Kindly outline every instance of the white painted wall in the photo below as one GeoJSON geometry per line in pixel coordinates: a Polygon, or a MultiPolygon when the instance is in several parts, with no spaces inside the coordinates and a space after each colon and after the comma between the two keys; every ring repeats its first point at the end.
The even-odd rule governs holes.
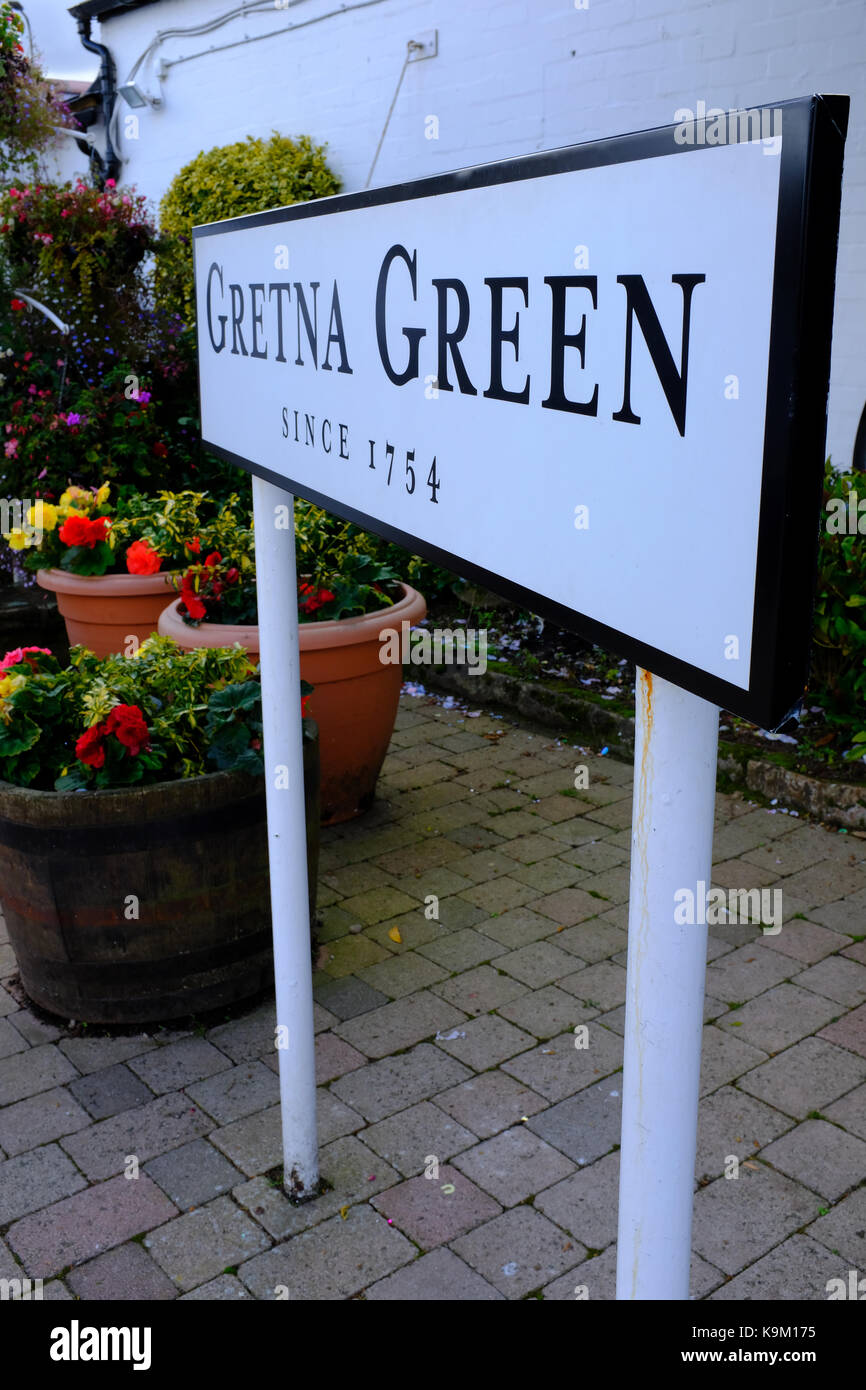
{"type": "MultiPolygon", "coordinates": [[[[866,12],[863,0],[591,0],[583,10],[571,0],[377,0],[362,6],[338,0],[295,0],[287,10],[265,5],[203,36],[169,37],[142,67],[136,80],[163,96],[163,107],[141,111],[138,139],[120,139],[125,177],[156,201],[183,163],[210,146],[253,135],[306,133],[330,146],[330,161],[348,191],[364,186],[410,40],[437,28],[439,55],[408,67],[372,183],[381,184],[673,121],[678,107],[752,107],[814,92],[847,93],[852,99],[842,210],[828,442],[837,467],[848,464],[866,391],[866,12]],[[438,139],[425,138],[430,115],[438,118],[438,139]],[[158,75],[159,59],[169,64],[162,81],[158,75]]],[[[158,31],[201,24],[240,6],[229,0],[164,0],[106,20],[99,36],[114,54],[121,83],[158,31]]],[[[120,132],[129,109],[120,104],[120,132]]]]}

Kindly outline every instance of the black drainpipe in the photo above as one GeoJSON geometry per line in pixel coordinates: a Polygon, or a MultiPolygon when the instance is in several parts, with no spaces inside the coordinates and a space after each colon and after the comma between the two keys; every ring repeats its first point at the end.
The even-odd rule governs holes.
{"type": "Polygon", "coordinates": [[[103,158],[94,148],[91,155],[91,174],[94,184],[102,191],[108,178],[116,179],[121,170],[121,162],[111,143],[110,126],[116,95],[116,72],[112,56],[107,48],[91,39],[91,20],[89,16],[78,16],[77,25],[81,42],[85,49],[100,56],[100,69],[98,77],[92,88],[98,91],[101,97],[102,117],[105,130],[105,153],[103,158]]]}

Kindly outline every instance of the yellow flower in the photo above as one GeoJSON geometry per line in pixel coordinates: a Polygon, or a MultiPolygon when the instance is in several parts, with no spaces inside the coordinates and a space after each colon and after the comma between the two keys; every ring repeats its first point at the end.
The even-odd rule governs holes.
{"type": "Polygon", "coordinates": [[[69,510],[78,515],[88,515],[89,507],[93,500],[93,494],[76,486],[72,486],[61,495],[58,506],[62,510],[69,510]],[[75,509],[87,502],[88,510],[83,512],[75,509]]]}
{"type": "Polygon", "coordinates": [[[100,487],[96,493],[95,500],[97,506],[102,506],[108,499],[110,492],[110,482],[105,482],[100,487]]]}
{"type": "Polygon", "coordinates": [[[28,547],[32,537],[22,529],[16,527],[3,536],[13,550],[18,551],[28,547]]]}
{"type": "Polygon", "coordinates": [[[58,508],[46,502],[38,502],[28,509],[27,519],[30,526],[43,531],[51,532],[56,528],[58,520],[58,508]]]}

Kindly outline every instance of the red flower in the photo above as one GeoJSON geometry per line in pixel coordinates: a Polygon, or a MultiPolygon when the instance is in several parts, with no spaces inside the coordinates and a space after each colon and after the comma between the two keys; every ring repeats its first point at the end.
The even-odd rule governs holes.
{"type": "Polygon", "coordinates": [[[156,441],[153,446],[152,451],[155,456],[161,458],[166,458],[168,451],[166,444],[161,441],[156,441]]]}
{"type": "Polygon", "coordinates": [[[299,607],[303,613],[311,614],[334,599],[335,595],[324,587],[314,590],[308,582],[304,582],[299,585],[299,596],[307,596],[304,602],[299,602],[299,607]]]}
{"type": "Polygon", "coordinates": [[[212,567],[221,563],[222,559],[221,553],[215,551],[207,556],[204,562],[205,566],[212,567]]]}
{"type": "Polygon", "coordinates": [[[111,711],[104,725],[105,735],[114,734],[118,740],[133,756],[137,756],[147,744],[149,736],[149,730],[141,710],[138,706],[118,704],[111,711]]]}
{"type": "Polygon", "coordinates": [[[14,311],[20,311],[25,309],[26,305],[24,301],[13,297],[10,303],[10,308],[14,311]]]}
{"type": "Polygon", "coordinates": [[[126,559],[127,570],[131,574],[148,575],[158,573],[163,559],[153,547],[148,540],[144,539],[132,543],[128,549],[126,559]]]}
{"type": "Polygon", "coordinates": [[[232,584],[238,581],[240,576],[239,571],[236,567],[231,567],[226,573],[225,578],[227,583],[232,584]]]}
{"type": "Polygon", "coordinates": [[[110,519],[106,517],[89,518],[77,516],[70,516],[61,528],[58,534],[62,542],[68,546],[85,546],[92,549],[98,543],[104,541],[111,524],[110,519]]]}
{"type": "Polygon", "coordinates": [[[200,538],[196,536],[192,541],[186,542],[186,548],[191,554],[198,555],[200,554],[201,546],[200,538]]]}
{"type": "Polygon", "coordinates": [[[196,593],[192,581],[186,574],[183,578],[181,600],[190,616],[195,620],[201,620],[207,615],[205,606],[196,593]]]}
{"type": "Polygon", "coordinates": [[[80,736],[75,745],[76,757],[86,765],[101,769],[105,761],[105,752],[102,740],[104,731],[104,725],[98,725],[90,728],[80,736]]]}
{"type": "Polygon", "coordinates": [[[34,673],[37,669],[37,663],[32,654],[41,654],[52,655],[50,649],[31,646],[30,647],[20,648],[7,652],[0,662],[0,672],[7,671],[16,665],[27,664],[34,673]]]}
{"type": "Polygon", "coordinates": [[[309,717],[307,707],[311,695],[302,696],[301,703],[302,718],[309,717]]]}

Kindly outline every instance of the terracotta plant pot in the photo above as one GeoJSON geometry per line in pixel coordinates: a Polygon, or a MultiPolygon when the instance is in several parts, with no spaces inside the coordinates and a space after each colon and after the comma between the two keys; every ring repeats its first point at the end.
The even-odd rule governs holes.
{"type": "MultiPolygon", "coordinates": [[[[228,1006],[252,997],[274,984],[264,777],[224,771],[186,780],[76,794],[31,790],[0,782],[0,899],[24,989],[39,1006],[61,1017],[96,1023],[133,1024],[165,1021],[228,1006]]],[[[304,738],[304,775],[310,920],[314,917],[319,840],[317,739],[304,738]]]]}
{"type": "Polygon", "coordinates": [[[37,571],[37,582],[42,588],[55,592],[59,611],[65,622],[70,646],[80,643],[101,657],[116,653],[130,655],[129,638],[133,636],[141,642],[156,632],[160,613],[166,604],[166,592],[171,590],[171,575],[167,573],[148,575],[123,574],[99,576],[77,576],[56,568],[37,571]]]}
{"type": "MultiPolygon", "coordinates": [[[[321,757],[321,805],[323,825],[339,823],[361,814],[372,802],[378,777],[393,730],[403,676],[401,663],[383,664],[378,657],[383,648],[379,634],[389,628],[401,633],[401,623],[417,624],[426,614],[426,602],[421,594],[403,583],[403,598],[391,607],[358,617],[300,624],[299,635],[301,676],[315,687],[308,708],[319,726],[321,757]]],[[[259,627],[205,623],[193,628],[181,619],[178,600],[165,609],[159,620],[159,633],[173,637],[183,649],[230,645],[238,640],[256,659],[259,655],[259,627]]]]}

